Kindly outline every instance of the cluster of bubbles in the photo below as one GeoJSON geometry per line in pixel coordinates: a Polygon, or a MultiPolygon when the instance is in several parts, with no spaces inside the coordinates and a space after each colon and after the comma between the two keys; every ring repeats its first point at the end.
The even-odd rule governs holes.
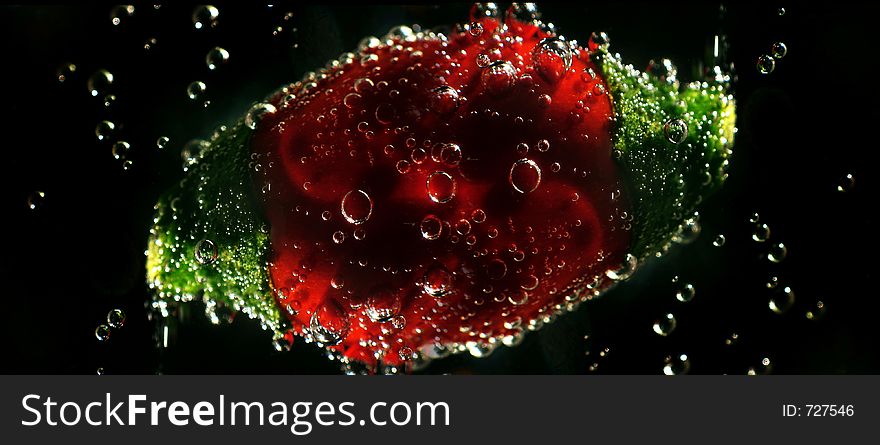
{"type": "MultiPolygon", "coordinates": [[[[768,52],[758,57],[756,64],[757,69],[760,74],[766,75],[771,73],[775,70],[777,62],[786,56],[788,49],[785,43],[778,41],[771,45],[768,52]]],[[[785,14],[784,8],[779,8],[779,15],[781,16],[785,14]]]]}
{"type": "Polygon", "coordinates": [[[109,340],[112,330],[122,328],[126,320],[126,314],[120,309],[113,309],[106,314],[106,322],[99,325],[95,330],[95,336],[99,342],[105,342],[109,340]]]}

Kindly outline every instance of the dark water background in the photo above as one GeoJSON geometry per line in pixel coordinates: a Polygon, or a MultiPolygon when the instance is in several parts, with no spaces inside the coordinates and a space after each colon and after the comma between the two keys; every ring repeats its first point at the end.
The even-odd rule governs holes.
{"type": "MultiPolygon", "coordinates": [[[[364,35],[381,35],[394,25],[418,23],[426,27],[466,21],[469,5],[417,6],[295,6],[221,5],[217,29],[195,30],[190,17],[194,5],[141,5],[117,27],[110,23],[111,6],[0,7],[0,86],[3,233],[1,371],[8,373],[94,373],[100,366],[110,373],[334,373],[339,369],[316,348],[297,340],[291,352],[275,353],[268,334],[243,317],[226,326],[212,327],[197,309],[182,323],[167,350],[155,348],[154,323],[147,320],[143,254],[153,205],[159,193],[181,177],[179,150],[190,138],[207,137],[216,126],[236,120],[252,101],[353,48],[364,35]],[[111,155],[110,143],[96,141],[94,126],[106,118],[118,124],[116,138],[131,143],[133,167],[126,173],[111,155]],[[119,99],[109,109],[87,92],[86,78],[103,67],[117,78],[110,91],[119,99]],[[127,324],[101,345],[93,332],[114,307],[127,312],[127,324]],[[216,45],[229,50],[230,62],[215,72],[206,69],[205,54],[216,45]],[[206,82],[208,107],[187,98],[186,86],[195,79],[206,82]],[[75,63],[78,71],[61,84],[55,72],[65,62],[75,63]],[[47,194],[37,210],[27,209],[27,196],[37,189],[47,194]],[[163,152],[154,143],[160,135],[172,139],[163,152]],[[157,43],[147,51],[143,43],[154,37],[157,43]],[[281,24],[285,30],[277,37],[271,32],[281,24]]],[[[598,373],[661,373],[665,356],[688,354],[692,373],[742,373],[769,357],[774,374],[880,372],[878,294],[873,277],[876,265],[876,162],[878,113],[874,25],[880,6],[837,3],[820,7],[766,3],[728,5],[721,21],[718,3],[584,3],[577,5],[542,4],[541,11],[566,37],[585,42],[592,31],[607,30],[614,50],[640,69],[658,55],[675,60],[682,80],[688,81],[715,33],[726,32],[738,78],[736,89],[739,132],[727,185],[701,207],[702,235],[692,244],[676,247],[660,261],[653,261],[612,292],[528,336],[518,348],[500,347],[491,357],[477,360],[463,354],[434,364],[428,372],[513,373],[587,373],[594,362],[598,373]],[[781,316],[768,310],[766,282],[774,274],[798,296],[793,308],[781,316]],[[754,61],[777,41],[785,42],[789,51],[770,75],[759,75],[754,61]],[[772,230],[768,243],[753,243],[749,218],[755,211],[772,230]],[[679,324],[667,338],[652,333],[652,322],[671,310],[679,324]],[[696,286],[696,297],[687,304],[676,301],[672,276],[696,286]],[[790,252],[781,264],[770,264],[765,257],[769,246],[783,241],[790,252]],[[806,320],[804,312],[821,299],[826,315],[819,321],[806,320]],[[846,194],[835,190],[845,174],[853,174],[856,185],[846,194]],[[727,237],[723,248],[711,245],[718,233],[727,237]],[[723,343],[734,331],[740,337],[731,347],[723,343]]]]}

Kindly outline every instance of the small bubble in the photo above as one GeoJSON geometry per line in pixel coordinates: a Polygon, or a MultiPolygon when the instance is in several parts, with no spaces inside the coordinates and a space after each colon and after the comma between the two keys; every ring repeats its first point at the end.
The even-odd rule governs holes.
{"type": "Polygon", "coordinates": [[[676,375],[687,374],[690,370],[690,359],[686,354],[682,354],[676,357],[667,356],[664,362],[663,373],[666,375],[676,375]]]}
{"type": "Polygon", "coordinates": [[[719,233],[713,241],[713,246],[717,247],[721,247],[725,245],[726,241],[726,239],[725,235],[719,233]]]}
{"type": "Polygon", "coordinates": [[[396,117],[396,110],[391,104],[387,103],[383,103],[378,105],[374,113],[377,122],[383,125],[388,125],[392,123],[396,117]]]}
{"type": "Polygon", "coordinates": [[[197,163],[206,149],[209,147],[209,143],[203,140],[195,139],[188,142],[181,151],[181,158],[183,159],[185,167],[191,166],[197,163]]]}
{"type": "Polygon", "coordinates": [[[436,215],[427,215],[421,222],[419,226],[420,232],[423,238],[427,240],[435,240],[439,238],[442,233],[443,225],[442,221],[436,215]]]}
{"type": "Polygon", "coordinates": [[[484,53],[481,53],[477,55],[476,60],[476,64],[479,68],[483,68],[487,67],[491,63],[491,59],[488,55],[484,53]]]}
{"type": "Polygon", "coordinates": [[[126,319],[125,313],[120,309],[114,309],[107,313],[107,322],[110,327],[118,329],[123,327],[126,319]]]}
{"type": "Polygon", "coordinates": [[[699,216],[695,214],[695,216],[685,221],[679,228],[674,238],[674,241],[683,244],[687,244],[694,241],[699,235],[701,231],[701,226],[699,222],[699,216]]]}
{"type": "Polygon", "coordinates": [[[768,260],[774,263],[779,263],[784,260],[788,253],[787,248],[783,243],[778,243],[770,247],[767,256],[768,260]]]}
{"type": "Polygon", "coordinates": [[[402,305],[400,297],[389,288],[381,287],[370,293],[365,302],[365,312],[372,322],[383,322],[390,321],[393,317],[397,316],[401,309],[402,305]]]}
{"type": "Polygon", "coordinates": [[[260,122],[266,114],[274,114],[277,110],[272,104],[266,103],[257,103],[250,108],[245,118],[245,124],[250,130],[255,130],[260,122]]]}
{"type": "Polygon", "coordinates": [[[346,108],[351,109],[355,109],[361,107],[363,104],[363,98],[360,94],[356,93],[350,93],[343,97],[343,104],[346,108]]]}
{"type": "Polygon", "coordinates": [[[168,137],[159,137],[156,142],[156,144],[157,148],[162,149],[166,147],[170,140],[168,137]]]}
{"type": "Polygon", "coordinates": [[[524,304],[528,302],[529,297],[529,293],[522,289],[515,289],[507,292],[507,299],[511,304],[515,306],[519,306],[524,304]]]}
{"type": "Polygon", "coordinates": [[[504,61],[495,61],[488,65],[483,71],[481,78],[481,82],[483,87],[490,95],[497,96],[503,95],[512,89],[516,82],[516,71],[511,63],[504,61]]]}
{"type": "Polygon", "coordinates": [[[517,192],[525,194],[536,190],[540,184],[541,180],[541,170],[535,162],[527,158],[523,158],[515,162],[511,167],[508,178],[511,185],[517,192]]]}
{"type": "Polygon", "coordinates": [[[471,217],[471,218],[475,223],[479,224],[485,222],[487,217],[486,212],[481,209],[477,209],[472,212],[471,217]]]}
{"type": "Polygon", "coordinates": [[[663,317],[655,321],[652,328],[655,333],[661,336],[668,336],[675,329],[677,325],[677,321],[672,313],[668,313],[663,317]]]}
{"type": "Polygon", "coordinates": [[[681,119],[678,118],[668,119],[664,125],[664,133],[666,138],[669,142],[677,145],[683,142],[688,137],[688,125],[681,119]]]}
{"type": "Polygon", "coordinates": [[[215,47],[209,51],[206,56],[206,64],[209,70],[215,70],[221,66],[227,63],[229,59],[229,53],[226,49],[219,47],[215,47]]]}
{"type": "Polygon", "coordinates": [[[41,191],[34,191],[28,196],[27,201],[27,207],[31,210],[36,210],[41,207],[45,198],[45,193],[41,191]]]}
{"type": "Polygon", "coordinates": [[[769,74],[773,72],[775,68],[775,62],[773,58],[767,55],[761,55],[757,60],[756,65],[759,72],[764,75],[769,74]]]}
{"type": "Polygon", "coordinates": [[[447,115],[456,111],[459,105],[459,94],[455,89],[447,85],[444,85],[433,89],[429,101],[429,106],[431,110],[441,115],[447,115]]]}
{"type": "Polygon", "coordinates": [[[454,198],[456,191],[456,181],[447,173],[442,171],[438,171],[431,174],[426,181],[426,188],[429,198],[436,203],[445,203],[454,198]]]}
{"type": "Polygon", "coordinates": [[[756,225],[752,234],[752,239],[756,242],[765,242],[769,239],[770,233],[770,227],[764,223],[756,224],[756,225]]]}
{"type": "Polygon", "coordinates": [[[349,223],[356,224],[362,224],[370,218],[373,208],[373,202],[370,196],[365,192],[361,190],[350,190],[343,198],[341,202],[341,212],[343,216],[349,223]]]}
{"type": "Polygon", "coordinates": [[[200,98],[203,93],[205,92],[207,87],[205,83],[200,81],[194,81],[188,85],[187,89],[187,93],[188,97],[192,100],[196,100],[200,98]]]}
{"type": "Polygon", "coordinates": [[[90,94],[95,97],[106,94],[108,90],[114,81],[114,75],[106,70],[102,69],[92,74],[87,81],[87,88],[90,94]]]}
{"type": "Polygon", "coordinates": [[[676,299],[681,302],[689,302],[694,298],[695,294],[695,287],[689,283],[684,283],[676,292],[676,299]]]}
{"type": "Polygon", "coordinates": [[[408,173],[411,167],[411,166],[409,162],[405,160],[401,160],[396,163],[396,168],[399,173],[402,174],[408,173]]]}
{"type": "Polygon", "coordinates": [[[395,329],[403,329],[406,325],[406,320],[404,316],[400,315],[394,317],[392,317],[390,321],[390,322],[395,329]]]}
{"type": "Polygon", "coordinates": [[[337,244],[340,244],[344,242],[345,238],[345,233],[341,231],[337,231],[333,233],[332,238],[333,242],[337,244]]]}
{"type": "Polygon", "coordinates": [[[536,71],[548,82],[554,83],[563,78],[570,68],[572,63],[572,57],[571,50],[568,43],[556,37],[550,37],[542,40],[539,44],[534,47],[532,54],[532,62],[536,71]]]}
{"type": "Polygon", "coordinates": [[[782,42],[775,42],[771,47],[771,54],[774,59],[781,59],[786,56],[787,52],[787,46],[782,42]]]}
{"type": "Polygon", "coordinates": [[[780,7],[777,11],[778,16],[783,16],[787,13],[786,12],[785,8],[780,7]]]}
{"type": "Polygon", "coordinates": [[[440,264],[435,264],[429,268],[424,274],[423,279],[423,288],[426,293],[434,297],[439,297],[447,294],[451,291],[452,283],[452,277],[450,273],[445,267],[440,264]]]}
{"type": "Polygon", "coordinates": [[[95,330],[95,335],[98,341],[102,342],[106,342],[110,337],[111,332],[110,327],[104,324],[100,324],[95,330]]]}
{"type": "Polygon", "coordinates": [[[793,291],[790,287],[786,286],[781,289],[777,289],[773,294],[769,300],[768,305],[771,311],[778,314],[782,314],[788,311],[793,305],[795,301],[795,295],[793,291]]]}
{"type": "Polygon", "coordinates": [[[196,259],[200,264],[207,265],[212,263],[217,260],[219,252],[216,244],[212,241],[208,239],[203,239],[198,242],[195,248],[195,255],[196,259]]]}
{"type": "Polygon", "coordinates": [[[111,148],[111,152],[114,158],[118,160],[121,159],[125,159],[131,148],[129,143],[125,141],[119,141],[114,143],[111,148]]]}
{"type": "Polygon", "coordinates": [[[398,351],[398,355],[401,360],[407,362],[415,360],[417,356],[413,349],[407,346],[402,346],[398,351]]]}
{"type": "Polygon", "coordinates": [[[215,7],[211,5],[200,5],[195,8],[192,14],[192,21],[195,29],[200,29],[211,28],[216,26],[220,11],[215,7]]]}
{"type": "Polygon", "coordinates": [[[101,141],[108,139],[114,131],[116,127],[114,123],[110,121],[105,120],[100,122],[95,129],[95,134],[98,140],[101,141]]]}
{"type": "Polygon", "coordinates": [[[604,32],[593,32],[590,37],[588,41],[588,49],[591,51],[595,51],[601,48],[606,50],[610,45],[610,39],[608,35],[604,32]]]}
{"type": "Polygon", "coordinates": [[[536,147],[539,152],[546,152],[550,149],[550,145],[549,141],[545,139],[542,139],[537,142],[536,147]]]}
{"type": "Polygon", "coordinates": [[[606,271],[606,276],[613,281],[622,281],[629,277],[638,267],[638,258],[631,254],[627,254],[623,263],[620,268],[613,270],[610,269],[606,271]]]}
{"type": "Polygon", "coordinates": [[[852,191],[855,186],[855,180],[853,174],[847,174],[842,178],[837,186],[837,191],[843,193],[852,191]]]}
{"type": "Polygon", "coordinates": [[[499,15],[499,11],[497,5],[494,3],[491,2],[487,3],[474,3],[471,7],[469,15],[471,22],[476,22],[483,18],[497,18],[499,15]]]}
{"type": "Polygon", "coordinates": [[[468,31],[471,36],[475,37],[479,37],[483,32],[483,25],[478,22],[472,22],[469,26],[469,27],[468,31]]]}
{"type": "Polygon", "coordinates": [[[339,304],[332,300],[329,300],[317,308],[310,318],[309,328],[316,341],[325,345],[330,346],[339,344],[348,334],[350,330],[350,323],[347,313],[339,304]]]}
{"type": "Polygon", "coordinates": [[[353,88],[356,93],[362,94],[366,94],[372,91],[375,86],[375,83],[371,79],[367,78],[359,78],[353,83],[353,88]]]}

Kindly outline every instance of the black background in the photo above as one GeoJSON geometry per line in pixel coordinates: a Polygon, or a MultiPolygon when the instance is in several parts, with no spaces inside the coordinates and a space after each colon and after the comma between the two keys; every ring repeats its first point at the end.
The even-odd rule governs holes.
{"type": "MultiPolygon", "coordinates": [[[[228,325],[213,327],[195,309],[173,332],[169,349],[155,348],[154,323],[147,319],[143,252],[157,194],[182,177],[179,149],[190,139],[208,136],[217,125],[232,122],[254,101],[355,46],[364,35],[381,35],[394,25],[417,23],[427,27],[467,21],[469,5],[371,6],[221,5],[217,28],[194,30],[191,18],[193,5],[136,5],[135,14],[113,27],[109,16],[113,6],[0,7],[0,86],[3,233],[1,371],[9,373],[94,373],[99,366],[109,373],[336,373],[340,366],[298,339],[291,352],[275,353],[268,334],[243,317],[228,325]],[[97,141],[93,129],[104,118],[118,124],[115,140],[127,140],[132,147],[130,171],[111,156],[110,143],[97,141]],[[110,91],[119,99],[109,109],[87,92],[86,78],[103,67],[117,78],[110,91]],[[93,332],[114,307],[127,312],[127,324],[100,345],[93,332]],[[230,51],[230,62],[216,71],[206,69],[205,54],[218,44],[230,51]],[[195,79],[206,82],[208,106],[187,99],[186,86],[195,79]],[[56,69],[70,61],[78,70],[63,83],[56,81],[56,69]],[[37,189],[47,194],[36,210],[27,209],[27,197],[37,189]],[[155,146],[159,135],[172,139],[163,151],[155,146]],[[158,42],[147,51],[143,44],[152,37],[158,42]]],[[[726,33],[738,77],[735,87],[739,131],[728,184],[702,206],[702,235],[690,245],[674,247],[667,256],[644,266],[631,280],[536,333],[530,333],[518,348],[501,347],[490,357],[476,360],[462,354],[433,364],[426,372],[487,373],[660,373],[667,355],[688,354],[691,373],[740,374],[770,358],[773,373],[878,373],[878,293],[871,280],[877,248],[873,210],[877,202],[874,157],[878,119],[874,22],[880,9],[876,4],[786,5],[781,3],[729,4],[721,15],[718,3],[586,3],[541,5],[542,14],[569,38],[585,42],[593,30],[608,31],[613,49],[638,68],[659,55],[672,58],[687,81],[715,33],[726,33]],[[774,274],[797,295],[795,306],[782,316],[768,310],[766,282],[774,274]],[[790,49],[771,75],[758,74],[754,61],[778,40],[790,49]],[[752,242],[749,218],[756,211],[772,230],[769,242],[752,242]],[[697,288],[696,297],[689,303],[677,302],[671,278],[677,275],[697,288]],[[652,333],[652,322],[672,310],[679,325],[667,338],[652,333]],[[781,264],[770,264],[765,257],[769,245],[783,241],[790,253],[781,264]],[[806,320],[804,312],[821,299],[826,315],[819,321],[806,320]],[[835,191],[843,175],[853,174],[856,186],[846,193],[835,191]],[[718,233],[728,240],[721,249],[711,244],[718,233]],[[735,332],[740,338],[729,347],[723,341],[735,332]]]]}

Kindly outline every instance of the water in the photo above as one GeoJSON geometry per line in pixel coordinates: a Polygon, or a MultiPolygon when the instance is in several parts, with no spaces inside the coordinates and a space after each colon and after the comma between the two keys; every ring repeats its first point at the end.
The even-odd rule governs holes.
{"type": "MultiPolygon", "coordinates": [[[[6,109],[7,149],[12,167],[7,189],[15,234],[8,249],[22,259],[11,267],[13,306],[21,314],[11,326],[60,326],[69,334],[70,352],[34,352],[36,359],[13,366],[53,371],[63,361],[76,372],[154,372],[160,353],[143,346],[153,327],[142,307],[150,292],[142,282],[144,237],[157,196],[182,178],[179,153],[191,140],[207,140],[216,127],[243,113],[272,90],[354,47],[365,34],[381,35],[394,25],[372,8],[299,8],[286,20],[287,9],[239,5],[195,10],[189,7],[142,5],[132,14],[110,7],[85,8],[44,27],[56,51],[46,53],[46,67],[22,65],[6,109]],[[60,38],[86,18],[100,22],[75,44],[60,38]],[[71,311],[34,311],[31,302],[53,301],[61,294],[71,311]],[[65,245],[70,258],[47,263],[39,253],[65,245]],[[194,80],[206,85],[191,99],[184,91],[194,80]],[[313,27],[317,17],[328,17],[335,26],[313,27]],[[107,341],[97,341],[99,326],[107,326],[107,341]],[[121,323],[108,311],[124,309],[121,323]],[[133,162],[127,171],[120,169],[121,161],[133,162]],[[42,107],[55,103],[51,117],[42,107]],[[185,30],[170,27],[182,19],[185,30]],[[272,35],[280,23],[286,33],[272,35]]],[[[696,237],[690,225],[681,237],[689,244],[671,246],[665,258],[645,264],[608,294],[544,325],[540,335],[513,336],[504,342],[520,346],[491,348],[478,342],[464,347],[487,358],[467,361],[459,354],[430,366],[427,372],[505,372],[511,356],[529,371],[585,370],[597,362],[596,372],[660,373],[668,363],[673,374],[685,369],[681,354],[686,351],[689,372],[744,373],[751,367],[760,373],[764,356],[772,359],[772,373],[879,369],[871,355],[845,356],[835,334],[844,325],[852,330],[851,350],[862,350],[868,342],[873,301],[851,300],[871,264],[865,251],[870,231],[863,211],[875,187],[862,166],[871,165],[862,149],[819,150],[814,147],[863,147],[858,128],[871,128],[864,103],[844,94],[824,97],[831,109],[847,110],[846,118],[831,114],[823,116],[823,127],[854,129],[843,132],[811,132],[810,99],[794,94],[809,81],[793,74],[810,71],[814,57],[858,61],[863,57],[854,48],[811,37],[816,29],[794,28],[806,12],[792,7],[781,17],[776,8],[730,5],[731,59],[737,62],[737,98],[754,98],[755,121],[739,123],[753,145],[735,146],[727,183],[719,196],[704,198],[696,237]],[[742,348],[754,358],[720,358],[732,331],[742,336],[728,348],[742,348]],[[755,63],[760,56],[772,57],[774,69],[763,76],[755,63]],[[583,329],[597,342],[589,359],[583,356],[583,329]],[[817,276],[845,277],[831,286],[814,287],[817,276]],[[770,274],[778,277],[775,290],[764,287],[770,274]],[[660,320],[664,337],[646,326],[660,320]],[[784,91],[787,100],[767,96],[768,91],[784,91]],[[601,360],[596,358],[607,345],[615,351],[601,360]],[[568,353],[547,357],[550,345],[568,353]],[[670,310],[677,326],[667,330],[670,310]],[[761,219],[747,222],[755,210],[761,219]],[[786,286],[798,295],[790,301],[786,286]]],[[[161,358],[165,371],[259,372],[263,370],[334,372],[338,369],[297,340],[281,359],[264,331],[232,307],[218,311],[233,323],[213,327],[196,302],[167,308],[173,322],[159,329],[159,340],[169,340],[161,358]],[[257,357],[249,361],[231,345],[244,341],[257,357]]],[[[645,24],[612,5],[597,5],[589,12],[609,24],[613,49],[639,69],[656,59],[656,72],[683,83],[692,79],[693,44],[705,38],[698,31],[671,26],[646,36],[645,24]],[[661,61],[667,57],[678,64],[677,72],[661,61]]],[[[528,140],[522,154],[513,143],[504,190],[524,196],[539,194],[553,181],[571,174],[572,165],[540,161],[560,150],[557,141],[528,140]]],[[[442,166],[433,162],[431,148],[395,146],[392,150],[416,153],[389,173],[403,177],[423,167],[442,173],[419,190],[439,208],[459,202],[457,170],[469,157],[468,146],[439,152],[442,166]]],[[[465,246],[469,235],[502,237],[506,228],[490,205],[449,216],[437,210],[438,223],[419,213],[408,222],[430,243],[443,243],[453,235],[465,246]]],[[[356,227],[365,226],[367,241],[381,209],[368,203],[374,192],[352,185],[339,190],[330,203],[312,211],[317,219],[327,209],[343,234],[342,246],[357,242],[356,227]],[[343,197],[354,190],[348,211],[343,197]]],[[[541,5],[545,18],[551,17],[563,34],[584,44],[605,45],[611,38],[577,19],[581,10],[559,5],[541,5]]],[[[26,51],[43,54],[41,44],[24,31],[39,25],[11,11],[2,12],[17,19],[4,28],[6,40],[20,42],[9,53],[10,60],[26,60],[26,51]]],[[[521,87],[505,65],[490,55],[481,81],[501,99],[521,87]]],[[[467,8],[445,7],[405,12],[408,24],[470,23],[467,8]]],[[[538,53],[540,79],[552,80],[566,71],[567,47],[551,40],[538,53]]],[[[439,116],[454,114],[468,99],[458,88],[433,90],[429,107],[439,116]]],[[[395,304],[374,297],[372,313],[392,330],[419,323],[397,318],[395,304]]],[[[522,276],[520,291],[530,292],[543,277],[544,270],[517,270],[520,263],[505,256],[505,274],[522,276]]],[[[200,254],[206,268],[223,261],[225,245],[206,233],[200,254]]],[[[674,145],[690,129],[669,116],[665,139],[674,145]]],[[[681,13],[645,5],[658,23],[674,23],[681,13]]],[[[430,274],[429,289],[442,301],[449,276],[430,274]]],[[[343,326],[319,320],[327,344],[343,326]]],[[[269,109],[257,106],[248,122],[256,129],[269,109]]],[[[713,12],[697,8],[689,13],[711,21],[713,12]]],[[[523,292],[495,293],[521,303],[523,292]]],[[[843,72],[841,82],[857,83],[857,74],[843,72]]],[[[611,273],[625,277],[628,269],[609,264],[611,273]]],[[[35,331],[33,341],[45,344],[49,336],[35,331]]],[[[477,16],[508,14],[502,11],[476,11],[477,16]]],[[[363,81],[358,95],[377,88],[363,81]]],[[[327,232],[325,243],[334,243],[334,230],[327,232]]],[[[827,19],[833,23],[842,13],[832,11],[827,19]]],[[[516,10],[513,15],[529,17],[529,10],[516,10]]],[[[186,159],[197,162],[196,149],[186,159]]],[[[354,283],[347,277],[341,291],[354,283]]]]}

